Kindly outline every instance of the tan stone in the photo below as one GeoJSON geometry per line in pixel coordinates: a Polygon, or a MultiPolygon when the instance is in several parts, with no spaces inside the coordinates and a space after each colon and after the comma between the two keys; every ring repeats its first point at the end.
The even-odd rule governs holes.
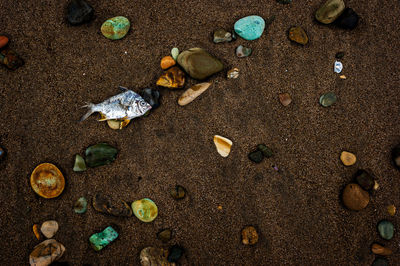
{"type": "Polygon", "coordinates": [[[65,251],[65,247],[60,243],[53,239],[48,239],[35,246],[29,257],[29,259],[30,265],[35,266],[45,266],[49,265],[53,262],[56,261],[61,258],[65,251]]]}
{"type": "Polygon", "coordinates": [[[231,151],[232,141],[224,137],[217,135],[215,135],[214,138],[214,143],[216,147],[219,154],[224,157],[227,157],[231,151]]]}
{"type": "Polygon", "coordinates": [[[369,202],[370,198],[369,193],[361,188],[358,184],[350,183],[345,188],[342,195],[342,199],[344,204],[348,209],[358,211],[363,209],[366,208],[369,202]]]}
{"type": "Polygon", "coordinates": [[[195,99],[210,87],[211,83],[207,82],[203,83],[200,83],[195,85],[187,90],[180,96],[178,100],[178,104],[182,106],[186,105],[193,101],[195,99]]]}
{"type": "Polygon", "coordinates": [[[388,256],[392,254],[392,250],[390,250],[390,249],[375,243],[373,244],[371,249],[374,254],[379,255],[388,256]]]}
{"type": "Polygon", "coordinates": [[[350,166],[355,164],[356,162],[356,156],[352,153],[345,151],[344,150],[341,154],[340,158],[342,162],[345,166],[350,166]]]}
{"type": "Polygon", "coordinates": [[[253,245],[257,243],[258,241],[258,234],[256,230],[253,226],[246,226],[242,231],[242,243],[246,245],[253,245]]]}

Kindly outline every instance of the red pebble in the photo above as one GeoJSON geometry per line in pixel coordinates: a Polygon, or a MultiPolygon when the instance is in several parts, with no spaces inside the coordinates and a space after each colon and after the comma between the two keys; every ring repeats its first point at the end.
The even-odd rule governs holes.
{"type": "Polygon", "coordinates": [[[0,48],[4,47],[6,44],[7,46],[7,44],[9,40],[6,36],[0,36],[0,48]]]}

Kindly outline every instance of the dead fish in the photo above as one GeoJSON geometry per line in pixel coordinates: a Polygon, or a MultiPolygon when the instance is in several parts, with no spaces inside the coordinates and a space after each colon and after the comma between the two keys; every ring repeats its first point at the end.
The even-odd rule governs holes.
{"type": "Polygon", "coordinates": [[[101,115],[101,119],[98,121],[104,121],[113,119],[118,120],[123,120],[129,123],[131,119],[142,116],[151,109],[151,105],[144,100],[140,95],[133,91],[123,87],[118,87],[125,92],[113,96],[99,104],[88,103],[82,107],[86,107],[90,110],[82,117],[80,121],[83,121],[89,117],[92,113],[99,112],[101,115]]]}

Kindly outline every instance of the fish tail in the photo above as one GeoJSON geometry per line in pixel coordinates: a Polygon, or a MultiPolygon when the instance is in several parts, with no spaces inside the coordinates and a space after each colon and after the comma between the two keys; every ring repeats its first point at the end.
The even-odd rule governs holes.
{"type": "Polygon", "coordinates": [[[92,114],[95,112],[93,106],[94,108],[94,104],[90,103],[86,103],[86,105],[82,106],[82,108],[86,108],[85,107],[89,109],[85,115],[84,114],[80,120],[80,122],[84,121],[85,120],[92,114]]]}

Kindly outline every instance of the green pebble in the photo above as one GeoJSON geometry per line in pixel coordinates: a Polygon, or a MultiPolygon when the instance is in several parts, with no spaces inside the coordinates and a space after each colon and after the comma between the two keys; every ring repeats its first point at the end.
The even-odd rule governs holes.
{"type": "Polygon", "coordinates": [[[138,219],[144,222],[151,222],[157,217],[158,213],[158,209],[156,205],[152,200],[147,198],[142,198],[144,199],[134,201],[131,206],[134,214],[138,219]]]}
{"type": "Polygon", "coordinates": [[[87,169],[86,166],[85,159],[84,161],[83,157],[78,154],[77,154],[75,158],[75,163],[73,169],[73,171],[78,172],[85,171],[87,169]]]}
{"type": "Polygon", "coordinates": [[[389,240],[393,238],[394,232],[394,225],[390,222],[386,220],[383,220],[378,223],[378,231],[380,235],[383,239],[389,240]]]}
{"type": "Polygon", "coordinates": [[[97,251],[101,250],[102,249],[113,241],[118,237],[118,233],[110,226],[109,226],[101,232],[93,234],[89,239],[90,242],[93,248],[97,251]]]}
{"type": "Polygon", "coordinates": [[[176,61],[178,57],[179,53],[179,49],[177,47],[173,47],[175,48],[172,48],[171,53],[172,58],[176,61]]]}
{"type": "Polygon", "coordinates": [[[264,156],[262,152],[258,150],[257,150],[255,151],[254,151],[248,154],[248,158],[252,161],[256,163],[259,163],[263,160],[264,156]]]}
{"type": "Polygon", "coordinates": [[[328,107],[335,103],[337,100],[337,99],[336,95],[332,92],[327,92],[329,93],[324,94],[320,97],[319,102],[323,107],[328,107]]]}
{"type": "Polygon", "coordinates": [[[109,19],[104,22],[101,27],[101,31],[104,36],[109,39],[114,40],[122,39],[128,32],[130,28],[130,24],[129,20],[125,17],[121,16],[117,16],[109,19]]]}
{"type": "Polygon", "coordinates": [[[118,151],[117,149],[106,143],[101,143],[88,147],[85,152],[87,166],[92,167],[90,168],[109,164],[113,162],[116,158],[118,151]]]}
{"type": "Polygon", "coordinates": [[[74,205],[74,209],[75,213],[82,214],[86,212],[87,210],[87,201],[85,197],[82,197],[80,198],[76,201],[74,205]]]}
{"type": "Polygon", "coordinates": [[[264,157],[269,158],[273,156],[273,153],[271,149],[269,148],[264,144],[259,144],[257,147],[257,149],[263,153],[264,157]]]}

